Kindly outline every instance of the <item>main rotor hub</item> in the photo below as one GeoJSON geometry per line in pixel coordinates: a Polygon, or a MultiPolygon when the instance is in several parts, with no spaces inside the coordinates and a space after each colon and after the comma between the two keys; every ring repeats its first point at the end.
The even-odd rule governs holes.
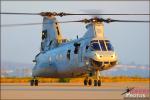
{"type": "Polygon", "coordinates": [[[106,22],[106,20],[102,18],[95,17],[90,19],[85,19],[81,21],[85,23],[91,23],[89,22],[93,23],[104,22],[106,22]]]}
{"type": "Polygon", "coordinates": [[[92,22],[104,22],[104,19],[102,18],[95,17],[89,20],[92,22]]]}
{"type": "Polygon", "coordinates": [[[54,12],[41,12],[40,15],[43,16],[60,16],[61,17],[67,15],[67,13],[62,12],[58,13],[54,12]]]}

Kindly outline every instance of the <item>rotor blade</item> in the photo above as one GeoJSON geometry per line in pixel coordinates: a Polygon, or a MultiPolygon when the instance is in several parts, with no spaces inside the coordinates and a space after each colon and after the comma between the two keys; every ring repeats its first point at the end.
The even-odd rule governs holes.
{"type": "MultiPolygon", "coordinates": [[[[10,27],[23,26],[29,26],[36,25],[47,24],[49,23],[26,23],[22,24],[6,24],[0,25],[2,27],[10,27]]],[[[59,23],[69,23],[78,22],[82,22],[82,20],[80,21],[68,21],[56,22],[59,23]]]]}
{"type": "Polygon", "coordinates": [[[141,21],[135,20],[117,20],[111,19],[107,19],[103,21],[107,23],[114,22],[129,22],[142,23],[149,23],[150,21],[143,21],[139,20],[141,21]]]}
{"type": "MultiPolygon", "coordinates": [[[[117,20],[111,19],[107,18],[109,19],[96,19],[98,23],[99,22],[104,22],[108,23],[113,22],[134,22],[141,23],[139,22],[145,23],[149,23],[150,21],[144,21],[130,20],[117,20]]],[[[47,24],[49,23],[27,23],[23,24],[8,24],[0,25],[2,27],[9,27],[22,26],[27,26],[36,25],[47,24]]],[[[83,20],[69,21],[65,21],[55,22],[58,23],[70,23],[79,22],[88,23],[93,22],[94,19],[83,19],[83,20]]]]}
{"type": "Polygon", "coordinates": [[[40,15],[40,13],[19,13],[7,12],[0,12],[0,14],[4,14],[13,15],[40,15]]]}
{"type": "Polygon", "coordinates": [[[93,13],[90,14],[86,13],[80,13],[82,14],[76,13],[77,14],[70,13],[66,13],[62,12],[58,13],[54,12],[48,12],[34,13],[21,13],[7,12],[1,12],[0,14],[4,14],[15,15],[35,15],[48,16],[58,16],[63,17],[61,16],[75,15],[150,15],[150,14],[123,14],[115,13],[117,14],[107,13],[101,14],[95,13],[91,14],[93,13]]]}
{"type": "Polygon", "coordinates": [[[141,21],[129,20],[119,20],[115,22],[140,22],[145,23],[149,23],[150,21],[141,21]]]}
{"type": "Polygon", "coordinates": [[[150,15],[150,14],[118,14],[120,13],[116,14],[118,13],[114,14],[108,13],[100,14],[94,13],[96,14],[92,13],[94,14],[77,14],[65,13],[65,15],[150,15]]]}
{"type": "Polygon", "coordinates": [[[80,22],[84,22],[84,20],[79,20],[75,21],[61,21],[56,23],[69,23],[80,22]]]}
{"type": "MultiPolygon", "coordinates": [[[[5,24],[0,26],[3,27],[9,27],[22,26],[27,26],[36,25],[40,25],[44,23],[26,23],[24,24],[5,24]]],[[[46,23],[45,22],[45,24],[46,24],[46,23]]]]}
{"type": "Polygon", "coordinates": [[[66,23],[79,22],[83,22],[85,23],[94,22],[92,21],[97,20],[97,22],[104,22],[108,23],[113,22],[136,22],[149,23],[150,21],[144,21],[130,20],[120,20],[108,19],[110,18],[106,19],[100,18],[101,19],[97,18],[92,18],[94,19],[86,19],[74,21],[70,21],[58,22],[59,23],[66,23]]]}

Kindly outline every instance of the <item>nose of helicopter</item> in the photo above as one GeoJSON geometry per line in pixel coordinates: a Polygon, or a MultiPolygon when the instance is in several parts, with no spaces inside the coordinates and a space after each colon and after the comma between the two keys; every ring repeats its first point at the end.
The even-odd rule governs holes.
{"type": "Polygon", "coordinates": [[[92,66],[100,69],[101,70],[105,70],[110,68],[117,64],[117,56],[115,52],[111,51],[96,51],[98,52],[93,52],[93,54],[90,61],[92,66]]]}

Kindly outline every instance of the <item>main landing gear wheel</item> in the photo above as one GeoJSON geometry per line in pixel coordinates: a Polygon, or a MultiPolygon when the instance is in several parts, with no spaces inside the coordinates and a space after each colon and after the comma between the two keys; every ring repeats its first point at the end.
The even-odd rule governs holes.
{"type": "MultiPolygon", "coordinates": [[[[91,86],[92,84],[92,79],[87,80],[89,79],[85,79],[84,82],[84,86],[88,86],[87,85],[91,86]]],[[[94,80],[94,86],[101,86],[101,80],[94,80]]]]}
{"type": "Polygon", "coordinates": [[[90,87],[92,85],[92,81],[93,80],[89,79],[88,84],[90,87]]]}
{"type": "Polygon", "coordinates": [[[34,80],[30,80],[30,86],[33,86],[34,84],[34,80]]]}
{"type": "Polygon", "coordinates": [[[30,86],[38,86],[39,81],[36,79],[34,78],[30,80],[30,86]]]}
{"type": "Polygon", "coordinates": [[[84,81],[84,85],[87,86],[88,84],[88,80],[86,78],[84,81]]]}
{"type": "Polygon", "coordinates": [[[94,86],[97,86],[98,85],[98,81],[96,80],[94,80],[94,86]]]}
{"type": "Polygon", "coordinates": [[[33,81],[36,83],[33,85],[38,86],[39,81],[37,80],[33,81]]]}
{"type": "Polygon", "coordinates": [[[101,80],[98,80],[98,86],[101,86],[101,80]]]}
{"type": "Polygon", "coordinates": [[[101,80],[94,80],[94,86],[101,86],[101,80]]]}
{"type": "Polygon", "coordinates": [[[87,86],[87,85],[91,86],[92,84],[92,79],[87,80],[89,79],[85,79],[84,81],[84,85],[87,86]]]}

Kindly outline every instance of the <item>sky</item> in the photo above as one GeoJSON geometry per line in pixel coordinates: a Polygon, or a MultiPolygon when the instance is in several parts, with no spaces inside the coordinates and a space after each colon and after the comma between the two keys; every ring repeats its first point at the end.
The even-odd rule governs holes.
{"type": "MultiPolygon", "coordinates": [[[[78,13],[90,13],[94,12],[101,13],[149,13],[149,5],[148,1],[1,1],[1,12],[22,12],[37,13],[45,11],[57,12],[78,13]]],[[[119,57],[119,63],[128,64],[132,64],[149,65],[149,23],[112,23],[108,24],[104,23],[105,27],[105,36],[111,41],[113,46],[119,57]]],[[[37,25],[33,26],[29,26],[11,27],[1,27],[1,60],[11,62],[28,63],[32,63],[32,61],[40,49],[40,48],[42,25],[37,25]]],[[[64,38],[75,39],[78,34],[81,38],[86,31],[85,24],[81,23],[70,23],[68,24],[62,24],[60,25],[62,33],[64,38]]],[[[42,22],[42,16],[27,16],[23,15],[19,16],[13,15],[1,15],[1,24],[5,24],[28,23],[35,23],[42,22]]],[[[103,16],[98,17],[107,18],[117,19],[130,20],[149,20],[148,16],[103,16]]],[[[57,17],[58,21],[75,20],[94,17],[92,16],[67,16],[65,17],[57,17]]]]}

